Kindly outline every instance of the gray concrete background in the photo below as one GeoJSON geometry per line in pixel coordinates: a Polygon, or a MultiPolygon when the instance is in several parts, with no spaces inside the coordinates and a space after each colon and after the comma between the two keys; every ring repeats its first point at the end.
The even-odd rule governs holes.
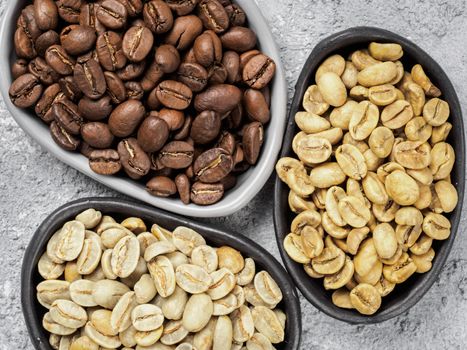
{"type": "MultiPolygon", "coordinates": [[[[280,47],[289,85],[289,97],[292,96],[294,83],[308,54],[319,40],[332,33],[352,26],[371,25],[389,29],[411,39],[434,57],[446,71],[457,90],[462,105],[467,104],[467,56],[467,13],[465,0],[296,0],[256,0],[269,23],[280,47]]],[[[32,349],[22,317],[20,305],[20,269],[23,254],[32,234],[41,221],[57,207],[71,200],[88,196],[120,196],[56,160],[44,151],[17,126],[0,99],[0,321],[0,349],[32,349]]],[[[404,315],[381,324],[369,326],[352,326],[335,320],[319,312],[302,298],[303,324],[303,349],[465,349],[467,345],[467,288],[466,217],[464,217],[452,252],[440,278],[422,300],[404,315]]],[[[273,181],[269,181],[260,194],[245,208],[232,216],[210,221],[221,226],[232,228],[256,240],[279,258],[274,236],[271,199],[273,181]]],[[[13,0],[0,0],[0,16],[6,3],[13,0]]]]}

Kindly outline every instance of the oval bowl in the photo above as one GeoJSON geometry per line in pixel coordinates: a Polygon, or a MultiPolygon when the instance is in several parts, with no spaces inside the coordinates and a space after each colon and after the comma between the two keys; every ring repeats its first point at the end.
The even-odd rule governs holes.
{"type": "Polygon", "coordinates": [[[242,252],[243,256],[253,258],[259,268],[268,271],[280,286],[283,293],[283,301],[279,305],[287,315],[286,334],[285,341],[276,349],[287,350],[299,350],[301,334],[301,313],[299,300],[293,282],[282,266],[270,253],[253,241],[239,234],[225,231],[165,212],[145,205],[113,198],[85,198],[68,203],[57,209],[42,222],[34,234],[24,256],[21,275],[21,295],[22,309],[31,340],[36,349],[45,350],[52,350],[48,340],[50,335],[42,327],[42,317],[47,310],[36,300],[36,286],[42,279],[37,270],[37,262],[46,249],[47,243],[53,233],[63,225],[65,221],[72,220],[79,213],[88,208],[93,208],[100,211],[104,214],[114,216],[117,220],[133,216],[141,217],[149,227],[156,223],[170,231],[181,225],[189,227],[200,233],[208,242],[214,246],[228,245],[242,252]]]}
{"type": "Polygon", "coordinates": [[[289,113],[287,128],[281,153],[281,157],[294,155],[291,145],[293,137],[299,130],[294,121],[294,116],[298,110],[302,110],[302,100],[304,93],[308,86],[314,83],[314,75],[317,68],[322,61],[332,54],[339,53],[345,56],[353,50],[364,47],[371,41],[399,43],[404,48],[403,64],[410,64],[420,63],[436,86],[440,88],[443,93],[443,98],[449,103],[451,110],[450,122],[454,124],[448,140],[453,146],[456,154],[456,160],[451,176],[459,195],[459,204],[449,216],[452,226],[451,236],[445,241],[439,241],[433,244],[437,254],[433,262],[432,268],[428,273],[415,275],[401,285],[397,286],[393,292],[384,298],[380,310],[372,316],[360,315],[357,311],[337,308],[331,301],[331,292],[325,290],[320,279],[312,279],[304,271],[302,266],[289,258],[283,247],[283,239],[289,232],[290,225],[294,216],[288,205],[288,188],[276,175],[275,188],[274,219],[277,241],[284,264],[300,290],[308,301],[312,303],[316,308],[330,316],[349,323],[357,323],[368,324],[384,321],[403,313],[416,304],[435,282],[448,256],[454,242],[461,215],[464,194],[465,172],[465,141],[461,107],[453,85],[443,70],[430,56],[414,43],[403,37],[386,30],[370,27],[354,27],[332,35],[324,39],[314,48],[304,66],[295,88],[295,93],[289,113]]]}
{"type": "Polygon", "coordinates": [[[10,67],[15,57],[13,40],[17,16],[23,7],[28,1],[24,0],[6,2],[4,15],[0,24],[0,91],[6,106],[19,126],[43,148],[65,163],[90,177],[115,190],[157,207],[180,214],[195,217],[216,217],[229,215],[239,210],[249,203],[254,196],[260,191],[270,176],[274,168],[274,163],[280,150],[282,138],[284,133],[287,107],[287,89],[285,76],[281,61],[280,54],[267,23],[256,4],[249,0],[239,0],[235,1],[244,9],[248,17],[250,28],[254,30],[257,35],[260,49],[276,62],[276,74],[271,87],[271,120],[265,128],[265,140],[261,154],[257,164],[239,177],[236,187],[228,191],[222,200],[212,205],[204,207],[193,204],[185,205],[179,199],[171,198],[161,198],[150,195],[145,189],[145,185],[122,176],[104,176],[94,173],[89,167],[87,159],[79,153],[67,152],[54,143],[50,135],[49,128],[37,117],[30,111],[17,108],[10,101],[8,91],[12,81],[10,67]]]}

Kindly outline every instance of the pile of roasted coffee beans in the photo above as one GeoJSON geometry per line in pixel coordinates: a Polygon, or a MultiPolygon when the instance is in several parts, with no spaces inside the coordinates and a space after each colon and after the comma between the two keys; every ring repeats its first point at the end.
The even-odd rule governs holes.
{"type": "Polygon", "coordinates": [[[12,102],[19,108],[31,108],[50,128],[51,136],[57,144],[69,151],[79,150],[88,158],[91,169],[98,174],[113,175],[123,170],[131,179],[144,181],[150,194],[166,197],[178,194],[183,202],[209,205],[219,201],[227,190],[235,186],[236,176],[257,162],[263,142],[263,127],[270,119],[270,83],[275,73],[275,62],[257,50],[257,36],[247,25],[244,11],[229,0],[144,1],[140,0],[106,0],[93,2],[81,0],[34,0],[32,4],[25,7],[18,18],[14,41],[17,57],[12,67],[13,81],[9,92],[12,102]]]}
{"type": "Polygon", "coordinates": [[[362,314],[374,314],[380,307],[383,297],[392,292],[397,284],[403,283],[415,273],[425,273],[431,269],[435,253],[431,243],[435,240],[445,240],[450,236],[451,222],[444,214],[454,211],[458,201],[457,191],[450,178],[455,160],[454,148],[446,141],[452,126],[449,122],[450,110],[448,103],[441,98],[442,93],[431,81],[420,64],[405,67],[400,60],[404,53],[400,44],[384,43],[371,43],[368,48],[352,52],[347,60],[338,53],[326,59],[317,69],[315,77],[316,84],[308,88],[303,99],[303,109],[294,116],[300,131],[294,138],[292,147],[298,159],[289,157],[280,159],[276,167],[278,175],[290,188],[289,203],[291,210],[297,214],[284,241],[284,247],[291,259],[304,265],[305,271],[313,278],[322,278],[326,290],[335,290],[331,299],[338,307],[355,309],[362,314]]]}
{"type": "Polygon", "coordinates": [[[281,289],[268,272],[258,268],[252,258],[244,258],[240,252],[230,246],[214,247],[208,245],[202,236],[188,227],[177,227],[172,233],[154,223],[149,232],[144,221],[136,217],[127,218],[118,224],[113,218],[93,209],[88,209],[66,223],[50,238],[46,250],[38,262],[38,272],[44,280],[37,285],[37,300],[48,310],[43,316],[43,328],[50,333],[49,342],[53,349],[87,350],[110,349],[199,350],[274,349],[273,344],[283,343],[285,336],[286,314],[276,306],[284,299],[281,289]]]}

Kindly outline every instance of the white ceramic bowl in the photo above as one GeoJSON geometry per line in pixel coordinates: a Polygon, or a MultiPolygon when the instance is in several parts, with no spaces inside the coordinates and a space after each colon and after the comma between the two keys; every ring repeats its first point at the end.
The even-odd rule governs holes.
{"type": "Polygon", "coordinates": [[[271,107],[271,120],[265,128],[265,142],[258,163],[238,178],[237,186],[227,192],[223,199],[216,204],[204,207],[193,204],[185,205],[179,199],[154,197],[147,192],[144,185],[128,178],[112,176],[108,177],[96,174],[89,168],[87,158],[78,153],[67,152],[54,143],[50,135],[48,126],[31,112],[17,108],[10,101],[8,91],[12,81],[10,67],[15,57],[13,40],[17,17],[20,11],[28,1],[24,0],[15,1],[7,1],[5,12],[0,24],[0,88],[5,104],[20,127],[41,145],[45,149],[62,161],[90,177],[106,185],[111,188],[160,208],[179,214],[197,217],[216,217],[230,215],[245,206],[261,189],[273,171],[276,160],[281,147],[286,119],[287,95],[286,82],[279,52],[269,28],[258,7],[252,0],[239,0],[235,1],[246,11],[250,28],[257,34],[260,49],[274,60],[277,66],[276,73],[272,86],[271,107]]]}

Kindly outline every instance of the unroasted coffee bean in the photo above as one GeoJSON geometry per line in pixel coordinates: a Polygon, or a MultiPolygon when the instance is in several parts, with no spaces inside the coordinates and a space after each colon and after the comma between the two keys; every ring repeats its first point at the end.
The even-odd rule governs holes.
{"type": "Polygon", "coordinates": [[[58,45],[60,42],[60,38],[59,34],[55,31],[54,30],[50,30],[41,34],[36,40],[34,45],[38,55],[44,57],[46,52],[47,48],[54,45],[58,45]]]}
{"type": "Polygon", "coordinates": [[[59,77],[58,73],[57,73],[47,64],[45,60],[40,57],[36,57],[35,59],[30,62],[28,66],[29,72],[36,76],[42,83],[46,85],[50,85],[58,81],[59,77]]]}
{"type": "Polygon", "coordinates": [[[64,149],[69,151],[73,151],[77,149],[80,143],[80,142],[77,138],[66,131],[60,124],[55,121],[53,121],[50,126],[51,135],[53,139],[58,145],[64,149]]]}
{"type": "Polygon", "coordinates": [[[77,56],[85,53],[92,49],[95,44],[97,38],[95,32],[94,28],[87,26],[75,25],[71,25],[63,29],[60,35],[61,44],[66,51],[71,55],[77,56]]]}
{"type": "Polygon", "coordinates": [[[83,0],[60,0],[56,2],[56,4],[58,9],[58,13],[60,17],[64,20],[69,23],[79,23],[80,14],[81,12],[81,8],[83,5],[83,0]]]}
{"type": "Polygon", "coordinates": [[[252,49],[255,47],[257,41],[256,34],[250,29],[245,27],[235,26],[236,27],[231,27],[228,31],[222,34],[220,38],[224,47],[229,50],[233,50],[239,53],[242,53],[252,49]]]}
{"type": "Polygon", "coordinates": [[[194,155],[194,150],[193,146],[186,142],[180,141],[173,141],[164,146],[160,152],[160,160],[162,164],[166,167],[176,169],[182,169],[188,167],[192,163],[194,155]]]}
{"type": "Polygon", "coordinates": [[[203,92],[197,95],[195,99],[194,105],[197,111],[201,111],[210,110],[215,111],[221,114],[224,114],[232,110],[240,103],[242,95],[241,90],[237,87],[233,85],[225,84],[218,84],[210,87],[203,92]]]}
{"type": "Polygon", "coordinates": [[[58,10],[56,5],[53,0],[34,0],[34,13],[37,24],[40,30],[45,31],[56,28],[58,24],[58,10]]]}
{"type": "Polygon", "coordinates": [[[253,88],[257,89],[261,89],[265,87],[271,80],[274,75],[275,71],[275,65],[274,61],[265,55],[260,54],[251,58],[245,65],[243,69],[243,79],[246,84],[253,88]]]}
{"type": "Polygon", "coordinates": [[[132,138],[121,140],[121,142],[118,145],[118,151],[122,165],[126,173],[133,179],[137,179],[145,175],[149,172],[150,168],[150,160],[148,156],[138,144],[136,139],[132,138]]]}
{"type": "Polygon", "coordinates": [[[95,150],[90,153],[89,158],[89,164],[92,170],[98,174],[105,175],[113,175],[117,173],[121,170],[122,165],[121,165],[119,153],[115,150],[111,149],[104,150],[95,150]]]}
{"type": "Polygon", "coordinates": [[[127,21],[127,17],[128,13],[125,6],[117,0],[105,0],[101,2],[96,14],[97,19],[106,27],[112,29],[120,29],[125,25],[127,21]]]}
{"type": "Polygon", "coordinates": [[[76,84],[74,79],[73,76],[67,76],[65,77],[60,79],[59,82],[60,88],[67,98],[74,102],[75,102],[81,98],[83,94],[76,84]]]}
{"type": "Polygon", "coordinates": [[[165,73],[172,73],[177,70],[180,64],[180,55],[178,51],[174,46],[170,45],[160,45],[156,50],[155,57],[155,61],[158,65],[161,71],[165,73]]]}
{"type": "Polygon", "coordinates": [[[114,136],[112,134],[107,124],[99,122],[90,122],[92,123],[87,123],[82,126],[81,131],[81,135],[84,141],[88,143],[92,147],[101,149],[104,148],[108,148],[112,144],[114,136]]]}
{"type": "Polygon", "coordinates": [[[78,135],[80,131],[81,125],[83,125],[84,121],[78,109],[77,105],[67,99],[63,99],[53,104],[52,108],[52,112],[55,116],[55,120],[69,133],[74,135],[78,135]]]}
{"type": "Polygon", "coordinates": [[[245,91],[243,98],[245,109],[248,115],[252,120],[261,122],[262,124],[266,124],[270,118],[270,114],[269,107],[266,100],[264,96],[260,91],[253,89],[249,89],[245,91]]]}
{"type": "Polygon", "coordinates": [[[141,26],[133,26],[126,32],[123,39],[122,48],[124,53],[129,60],[135,62],[139,62],[144,60],[149,53],[152,48],[154,40],[153,34],[148,28],[141,26]]]}
{"type": "Polygon", "coordinates": [[[20,76],[27,73],[28,71],[28,61],[24,59],[17,59],[12,66],[11,70],[13,79],[15,79],[15,80],[20,76]]]}
{"type": "Polygon", "coordinates": [[[144,16],[144,21],[147,27],[153,32],[157,34],[167,33],[172,27],[174,22],[172,13],[170,9],[167,4],[163,1],[159,0],[153,0],[148,2],[144,6],[143,14],[144,16]]]}
{"type": "Polygon", "coordinates": [[[243,132],[243,148],[245,159],[249,164],[254,165],[258,159],[260,150],[264,140],[264,133],[263,128],[261,123],[257,122],[253,122],[246,126],[243,132]]]}
{"type": "Polygon", "coordinates": [[[166,122],[158,117],[152,116],[148,116],[142,123],[140,127],[139,127],[137,139],[139,144],[143,150],[149,153],[158,151],[162,148],[168,139],[169,135],[169,128],[166,122]]]}
{"type": "Polygon", "coordinates": [[[106,81],[102,70],[98,62],[92,59],[90,59],[82,63],[77,63],[74,68],[74,79],[78,88],[82,91],[84,95],[92,99],[97,99],[103,96],[106,91],[106,81]]]}
{"type": "Polygon", "coordinates": [[[197,63],[182,63],[179,68],[177,73],[179,82],[180,81],[186,85],[194,92],[199,92],[203,90],[207,84],[208,77],[208,73],[204,67],[197,63]]]}
{"type": "Polygon", "coordinates": [[[216,62],[220,62],[222,59],[222,44],[219,38],[214,31],[208,30],[195,39],[193,48],[195,57],[197,62],[205,67],[210,67],[216,62]]]}
{"type": "Polygon", "coordinates": [[[200,205],[208,205],[213,204],[219,201],[223,197],[224,191],[223,185],[219,183],[209,184],[200,182],[196,182],[191,186],[190,198],[193,203],[200,205]]]}
{"type": "Polygon", "coordinates": [[[183,16],[176,18],[173,24],[173,27],[169,33],[165,40],[166,43],[175,46],[179,50],[184,50],[188,48],[193,43],[196,38],[202,31],[203,25],[200,19],[196,16],[192,15],[183,16]]]}
{"type": "Polygon", "coordinates": [[[109,118],[109,126],[112,134],[118,137],[126,137],[132,134],[136,129],[144,117],[145,113],[145,109],[143,105],[140,101],[134,100],[129,100],[116,107],[112,112],[109,118]]]}
{"type": "Polygon", "coordinates": [[[168,197],[176,193],[177,189],[174,181],[167,177],[163,176],[156,176],[149,181],[146,185],[146,189],[153,195],[161,197],[168,197]]]}
{"type": "Polygon", "coordinates": [[[219,134],[221,126],[221,119],[220,115],[216,112],[212,111],[204,111],[195,118],[192,123],[190,135],[194,142],[200,144],[205,144],[209,143],[215,139],[219,134]]]}
{"type": "Polygon", "coordinates": [[[156,91],[156,94],[160,102],[166,107],[178,110],[183,110],[187,108],[191,103],[192,96],[192,92],[185,84],[172,80],[166,80],[159,84],[156,91]]]}
{"type": "Polygon", "coordinates": [[[105,96],[97,100],[94,100],[87,97],[84,97],[79,101],[78,106],[79,110],[83,117],[89,120],[94,121],[99,121],[104,119],[108,117],[112,111],[112,107],[111,100],[109,96],[105,96]]]}
{"type": "Polygon", "coordinates": [[[233,165],[233,160],[230,154],[227,153],[224,149],[220,148],[213,148],[203,153],[196,158],[193,169],[196,177],[201,181],[207,183],[214,183],[218,182],[231,172],[233,165]]]}
{"type": "Polygon", "coordinates": [[[201,0],[198,6],[198,14],[202,21],[205,27],[218,33],[224,32],[229,26],[229,18],[227,13],[225,9],[219,1],[215,0],[201,0]]]}
{"type": "Polygon", "coordinates": [[[38,78],[32,74],[28,73],[21,76],[14,81],[11,86],[9,90],[9,94],[10,98],[14,105],[20,108],[27,108],[32,106],[38,101],[41,96],[43,89],[42,85],[40,83],[38,78]]]}
{"type": "Polygon", "coordinates": [[[58,45],[53,45],[47,49],[45,54],[45,58],[50,67],[51,67],[58,73],[62,75],[68,75],[72,74],[74,69],[75,63],[74,59],[69,56],[65,51],[62,46],[58,45]]]}
{"type": "Polygon", "coordinates": [[[180,198],[184,204],[189,204],[190,200],[190,181],[188,177],[184,174],[180,174],[176,176],[175,181],[175,182],[180,198]]]}

